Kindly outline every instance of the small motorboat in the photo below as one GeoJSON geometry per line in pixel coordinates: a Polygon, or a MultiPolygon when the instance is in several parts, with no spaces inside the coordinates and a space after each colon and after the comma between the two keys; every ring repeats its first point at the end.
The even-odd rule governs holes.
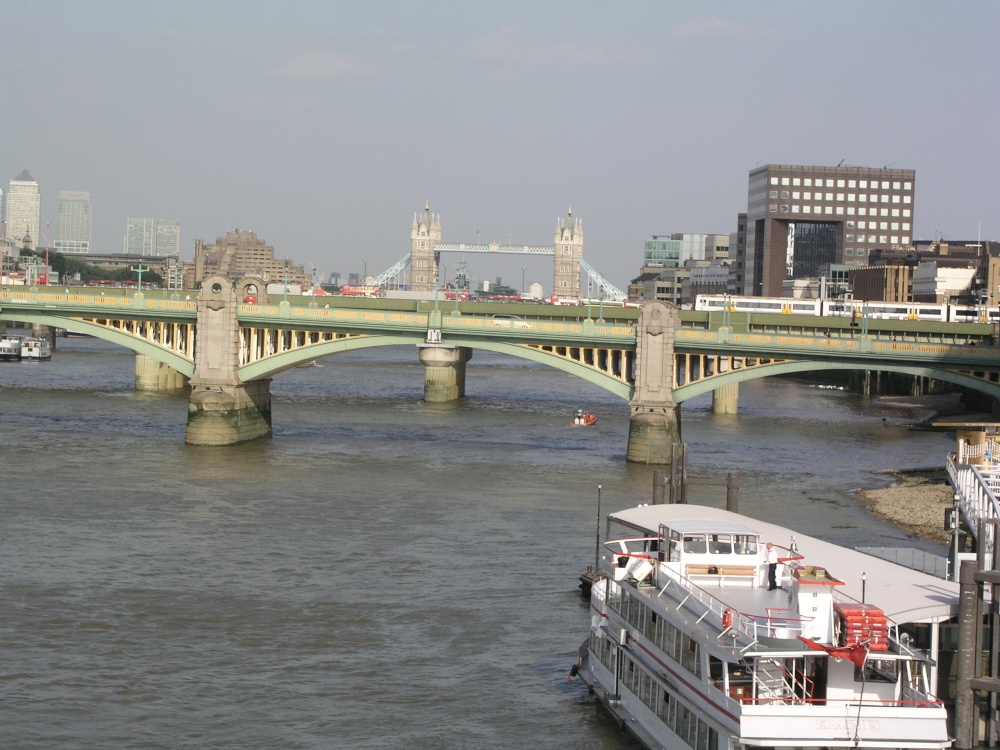
{"type": "Polygon", "coordinates": [[[597,422],[597,415],[592,413],[586,413],[579,409],[571,423],[572,426],[591,426],[597,422]]]}

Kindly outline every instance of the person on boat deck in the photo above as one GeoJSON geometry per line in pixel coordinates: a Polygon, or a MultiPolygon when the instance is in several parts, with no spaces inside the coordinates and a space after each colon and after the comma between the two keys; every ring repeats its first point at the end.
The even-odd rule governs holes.
{"type": "Polygon", "coordinates": [[[766,543],[766,558],[768,574],[768,591],[778,588],[776,580],[776,573],[778,562],[778,554],[777,550],[771,542],[766,543]]]}

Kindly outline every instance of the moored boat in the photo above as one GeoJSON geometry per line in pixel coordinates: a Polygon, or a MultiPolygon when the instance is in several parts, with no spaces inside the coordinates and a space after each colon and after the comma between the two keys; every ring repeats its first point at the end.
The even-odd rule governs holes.
{"type": "Polygon", "coordinates": [[[20,352],[20,358],[23,360],[30,360],[37,361],[50,359],[52,355],[50,343],[47,339],[31,337],[25,337],[21,343],[20,352]]]}
{"type": "Polygon", "coordinates": [[[602,569],[591,587],[591,631],[575,669],[616,719],[647,747],[674,750],[741,750],[748,747],[793,748],[949,748],[946,708],[935,695],[940,624],[951,620],[958,611],[958,585],[807,536],[792,537],[790,530],[711,507],[688,505],[653,505],[618,512],[608,517],[625,535],[605,542],[611,563],[602,569]],[[767,540],[787,539],[774,564],[775,590],[768,589],[767,540]],[[818,565],[827,560],[836,571],[818,565]]]}
{"type": "Polygon", "coordinates": [[[15,361],[21,359],[21,346],[24,337],[19,335],[11,334],[3,334],[0,338],[0,361],[15,361]]]}

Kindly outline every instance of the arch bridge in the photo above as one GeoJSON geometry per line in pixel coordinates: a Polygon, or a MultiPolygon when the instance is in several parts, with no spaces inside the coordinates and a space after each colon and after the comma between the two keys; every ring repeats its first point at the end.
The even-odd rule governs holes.
{"type": "Polygon", "coordinates": [[[187,439],[191,444],[226,445],[271,434],[269,380],[285,370],[321,357],[368,347],[407,344],[415,346],[425,367],[425,400],[448,401],[464,396],[465,366],[475,348],[499,352],[555,367],[606,389],[631,403],[628,460],[646,463],[669,463],[672,443],[680,441],[680,403],[712,391],[719,411],[735,411],[739,382],[771,375],[841,369],[892,371],[947,381],[1000,399],[1000,349],[991,324],[869,320],[860,331],[845,318],[682,311],[657,301],[638,309],[593,305],[580,307],[324,297],[283,297],[260,294],[267,287],[263,279],[210,277],[198,293],[185,294],[85,288],[9,287],[0,292],[0,321],[64,328],[93,335],[136,351],[137,388],[156,389],[191,385],[187,439]]]}

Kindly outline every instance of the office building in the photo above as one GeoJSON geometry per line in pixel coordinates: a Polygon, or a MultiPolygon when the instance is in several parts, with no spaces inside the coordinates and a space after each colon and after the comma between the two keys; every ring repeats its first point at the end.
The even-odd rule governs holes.
{"type": "Polygon", "coordinates": [[[8,242],[14,243],[19,247],[35,248],[38,244],[40,232],[41,198],[38,184],[26,169],[10,182],[6,201],[5,214],[8,242]]]}
{"type": "Polygon", "coordinates": [[[179,225],[176,221],[158,220],[154,223],[153,240],[153,255],[160,257],[173,256],[179,256],[180,250],[180,230],[179,225]]]}
{"type": "Polygon", "coordinates": [[[123,250],[126,255],[147,256],[153,255],[153,220],[148,218],[136,218],[128,217],[127,221],[126,234],[124,240],[123,250]]]}
{"type": "Polygon", "coordinates": [[[89,253],[91,249],[92,225],[92,214],[90,192],[71,192],[61,191],[60,193],[54,249],[58,252],[69,254],[78,254],[89,253]]]}
{"type": "Polygon", "coordinates": [[[205,277],[214,274],[224,275],[231,279],[237,279],[246,276],[255,276],[267,282],[285,282],[306,287],[311,284],[311,277],[304,272],[303,266],[291,263],[288,259],[276,259],[273,246],[268,245],[252,231],[235,229],[228,232],[226,236],[217,238],[215,244],[206,244],[201,240],[195,240],[194,261],[183,263],[184,288],[193,288],[205,277]]]}
{"type": "Polygon", "coordinates": [[[865,265],[873,250],[909,246],[912,240],[915,182],[914,170],[845,166],[832,167],[779,165],[769,164],[750,171],[744,242],[737,246],[737,259],[734,267],[736,292],[743,295],[780,296],[785,279],[817,277],[821,268],[830,264],[865,265]]]}

